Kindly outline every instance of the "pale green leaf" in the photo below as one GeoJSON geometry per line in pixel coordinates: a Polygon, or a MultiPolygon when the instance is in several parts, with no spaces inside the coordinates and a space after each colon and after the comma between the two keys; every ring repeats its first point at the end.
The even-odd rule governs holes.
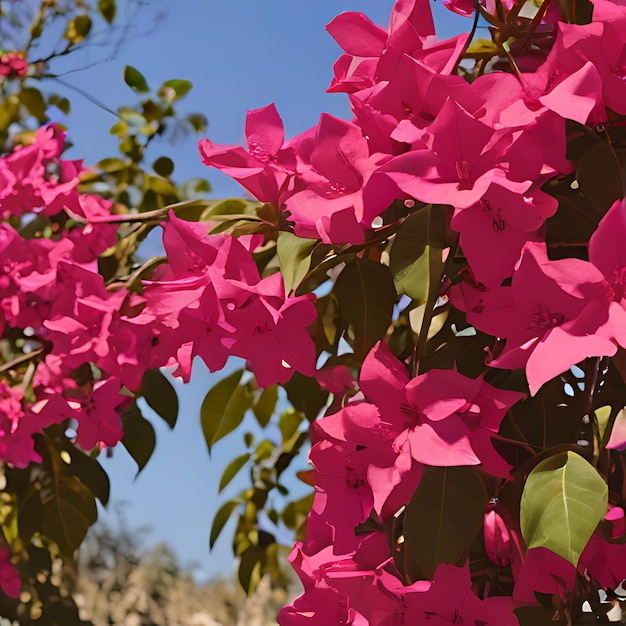
{"type": "Polygon", "coordinates": [[[580,556],[596,527],[607,512],[608,490],[606,483],[591,464],[574,452],[570,451],[547,458],[537,465],[528,476],[522,496],[520,516],[521,530],[528,549],[536,547],[543,547],[555,552],[577,567],[580,556]]]}
{"type": "Polygon", "coordinates": [[[282,232],[278,233],[277,250],[278,257],[285,287],[285,293],[287,294],[296,289],[310,268],[311,260],[311,253],[317,244],[317,240],[301,238],[290,232],[282,232]]]}

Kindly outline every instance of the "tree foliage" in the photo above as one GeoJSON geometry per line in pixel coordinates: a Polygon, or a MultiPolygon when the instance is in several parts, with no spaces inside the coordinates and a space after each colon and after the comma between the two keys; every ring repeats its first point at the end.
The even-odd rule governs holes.
{"type": "MultiPolygon", "coordinates": [[[[274,104],[248,112],[245,125],[247,147],[200,141],[202,160],[240,182],[251,198],[209,201],[189,196],[187,190],[203,191],[206,183],[176,184],[174,162],[164,154],[147,167],[145,149],[175,123],[203,131],[202,116],[177,117],[175,106],[192,85],[174,78],[154,90],[139,69],[127,65],[123,79],[140,101],[117,111],[118,154],[88,168],[63,158],[64,131],[46,124],[50,106],[65,107],[62,98],[38,90],[55,58],[88,40],[94,15],[52,3],[50,18],[65,21],[65,47],[34,63],[30,45],[1,57],[7,105],[0,208],[3,212],[2,355],[0,399],[5,486],[2,512],[4,613],[40,623],[79,623],[77,610],[52,574],[57,561],[67,568],[95,517],[95,499],[106,503],[109,483],[97,460],[101,450],[121,442],[143,470],[154,448],[154,431],[136,403],[142,397],[171,428],[178,421],[176,395],[160,367],[188,382],[197,356],[215,373],[235,356],[244,364],[206,392],[199,417],[209,453],[253,415],[264,435],[260,441],[249,433],[220,478],[220,491],[246,470],[250,485],[217,509],[208,540],[212,547],[231,516],[237,517],[233,545],[241,585],[250,594],[266,575],[276,587],[286,584],[277,537],[287,528],[297,539],[289,559],[304,585],[304,594],[280,612],[279,623],[418,623],[429,618],[491,624],[572,623],[586,599],[602,620],[598,589],[614,598],[626,573],[624,499],[626,296],[624,157],[626,10],[611,0],[495,3],[448,0],[447,7],[475,19],[471,33],[438,42],[427,0],[396,2],[388,30],[357,13],[342,13],[327,28],[343,50],[329,91],[348,93],[355,118],[348,122],[323,113],[317,126],[288,140],[274,104]],[[308,450],[312,468],[296,474],[313,491],[295,499],[286,478],[295,459],[308,450]],[[139,246],[154,228],[161,228],[165,256],[141,262],[139,246]],[[481,20],[488,23],[491,41],[473,37],[481,20]]],[[[99,20],[115,23],[115,3],[98,3],[99,20]]],[[[41,39],[37,12],[30,39],[41,39]]]]}

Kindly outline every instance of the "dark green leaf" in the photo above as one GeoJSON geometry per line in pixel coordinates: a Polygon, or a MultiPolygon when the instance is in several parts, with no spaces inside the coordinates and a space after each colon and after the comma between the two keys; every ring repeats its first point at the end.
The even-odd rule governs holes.
{"type": "Polygon", "coordinates": [[[305,376],[299,372],[295,372],[291,379],[282,386],[286,390],[288,399],[295,408],[306,416],[309,421],[315,420],[321,409],[325,406],[328,396],[328,392],[322,388],[316,380],[312,377],[305,376]]]}
{"type": "Polygon", "coordinates": [[[212,525],[210,533],[210,540],[209,544],[211,549],[212,549],[226,523],[234,511],[242,503],[237,500],[230,500],[220,507],[215,516],[212,525]]]}
{"type": "Polygon", "coordinates": [[[366,351],[385,335],[392,320],[393,307],[397,299],[397,295],[393,279],[388,267],[367,259],[356,258],[345,266],[335,283],[334,292],[339,302],[342,315],[348,323],[363,336],[366,351]]]}
{"type": "Polygon", "coordinates": [[[605,214],[613,203],[624,195],[622,173],[619,162],[608,142],[603,142],[596,145],[583,156],[579,162],[576,175],[581,190],[601,216],[605,214]]]}
{"type": "Polygon", "coordinates": [[[153,426],[143,416],[135,401],[124,411],[122,418],[125,435],[121,441],[124,446],[138,465],[138,470],[137,475],[142,471],[153,453],[156,443],[156,439],[153,426]]]}
{"type": "Polygon", "coordinates": [[[592,465],[576,453],[569,451],[548,458],[539,463],[528,476],[521,499],[520,521],[522,534],[528,548],[545,547],[577,566],[580,555],[596,527],[607,512],[608,491],[607,484],[592,465]]]}
{"type": "Polygon", "coordinates": [[[173,173],[174,169],[174,162],[168,157],[162,156],[155,160],[152,166],[153,170],[158,174],[163,177],[168,178],[173,173]]]}
{"type": "Polygon", "coordinates": [[[465,558],[466,552],[481,527],[488,498],[485,486],[476,468],[464,466],[458,467],[430,467],[426,466],[417,489],[406,507],[404,523],[404,544],[409,553],[415,576],[430,580],[438,565],[442,563],[460,564],[465,558]]]}
{"type": "Polygon", "coordinates": [[[107,22],[107,23],[111,24],[115,18],[116,12],[116,4],[115,0],[98,0],[98,11],[107,22]]]}
{"type": "Polygon", "coordinates": [[[145,78],[137,69],[129,65],[126,65],[124,71],[124,80],[128,86],[129,86],[135,91],[141,93],[145,93],[149,91],[149,87],[145,78]]]}
{"type": "Polygon", "coordinates": [[[221,478],[218,489],[218,493],[221,493],[226,486],[230,483],[237,474],[245,465],[251,457],[251,453],[246,453],[239,456],[232,460],[225,469],[221,478]]]}
{"type": "Polygon", "coordinates": [[[49,439],[43,437],[38,441],[43,443],[47,448],[42,454],[47,472],[42,476],[40,493],[43,515],[42,526],[44,534],[56,543],[63,554],[71,556],[81,543],[88,529],[97,520],[97,510],[94,496],[90,490],[72,473],[57,451],[52,445],[49,439]]]}
{"type": "Polygon", "coordinates": [[[98,461],[98,460],[89,456],[77,448],[72,444],[63,436],[48,438],[48,443],[50,450],[54,449],[67,466],[68,471],[78,478],[100,501],[104,506],[108,502],[110,491],[110,482],[107,474],[98,461]]]}
{"type": "Polygon", "coordinates": [[[240,556],[240,562],[238,572],[238,578],[241,585],[248,595],[252,594],[260,581],[262,574],[263,566],[266,560],[265,548],[258,546],[249,546],[240,556]]]}
{"type": "Polygon", "coordinates": [[[286,232],[280,232],[278,235],[277,246],[277,252],[284,283],[285,287],[285,293],[287,294],[296,289],[310,268],[311,262],[311,254],[314,248],[318,244],[317,240],[307,239],[299,237],[292,233],[286,232]]]}
{"type": "Polygon", "coordinates": [[[253,407],[253,411],[258,422],[261,427],[265,428],[269,422],[275,410],[278,399],[278,385],[274,385],[264,389],[255,405],[253,407]]]}
{"type": "Polygon", "coordinates": [[[245,387],[238,385],[244,370],[237,370],[231,375],[217,383],[206,395],[201,407],[201,423],[206,443],[210,454],[214,444],[234,430],[242,421],[247,410],[252,407],[251,395],[245,387]]]}
{"type": "Polygon", "coordinates": [[[141,393],[150,407],[172,428],[175,426],[178,415],[179,406],[177,394],[169,380],[165,377],[159,369],[147,370],[142,379],[141,393]]]}

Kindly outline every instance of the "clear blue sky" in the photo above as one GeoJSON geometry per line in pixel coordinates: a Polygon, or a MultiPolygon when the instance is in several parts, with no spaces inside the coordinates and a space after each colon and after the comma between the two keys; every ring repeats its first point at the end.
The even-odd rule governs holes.
{"type": "MultiPolygon", "coordinates": [[[[286,0],[240,0],[236,2],[209,0],[154,0],[152,6],[164,12],[150,33],[127,40],[116,59],[63,77],[112,108],[132,102],[135,96],[122,81],[124,64],[136,66],[155,88],[167,79],[184,78],[193,81],[194,87],[180,107],[185,112],[202,112],[209,120],[208,137],[219,143],[242,143],[245,111],[275,102],[284,122],[288,137],[315,125],[322,111],[349,118],[347,96],[324,93],[332,77],[332,64],[341,52],[323,27],[340,11],[361,11],[383,27],[388,23],[392,0],[319,0],[309,3],[286,0]]],[[[225,498],[217,496],[217,486],[224,464],[243,450],[239,433],[219,444],[209,462],[199,423],[199,407],[206,391],[225,374],[208,375],[198,362],[192,382],[186,389],[176,386],[182,401],[179,422],[172,433],[157,420],[157,450],[142,474],[133,482],[135,466],[121,447],[104,464],[112,479],[112,502],[127,500],[126,516],[130,526],[151,526],[147,544],[165,540],[175,549],[183,563],[198,562],[200,577],[232,573],[234,566],[228,533],[212,553],[208,552],[208,536],[213,513],[225,498]]],[[[69,91],[74,108],[67,122],[75,147],[71,154],[89,164],[114,153],[115,143],[107,131],[115,120],[110,115],[69,91]]],[[[175,178],[182,180],[196,176],[209,177],[216,198],[242,194],[241,187],[201,164],[193,139],[175,146],[160,144],[153,155],[169,154],[176,163],[175,178]]],[[[472,26],[470,22],[446,12],[439,1],[434,9],[440,36],[448,36],[472,26]]],[[[56,72],[77,67],[75,57],[54,66],[56,72]]],[[[102,57],[101,49],[86,52],[85,65],[102,57]]],[[[242,484],[226,492],[226,496],[234,496],[242,484]]]]}

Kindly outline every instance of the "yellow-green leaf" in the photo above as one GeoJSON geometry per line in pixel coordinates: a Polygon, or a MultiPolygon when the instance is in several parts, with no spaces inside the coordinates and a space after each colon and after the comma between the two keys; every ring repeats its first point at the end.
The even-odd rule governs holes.
{"type": "Polygon", "coordinates": [[[538,464],[528,476],[521,499],[520,521],[522,534],[528,548],[543,547],[555,552],[577,567],[580,556],[596,527],[607,512],[608,486],[592,465],[571,450],[548,458],[538,464]]]}

